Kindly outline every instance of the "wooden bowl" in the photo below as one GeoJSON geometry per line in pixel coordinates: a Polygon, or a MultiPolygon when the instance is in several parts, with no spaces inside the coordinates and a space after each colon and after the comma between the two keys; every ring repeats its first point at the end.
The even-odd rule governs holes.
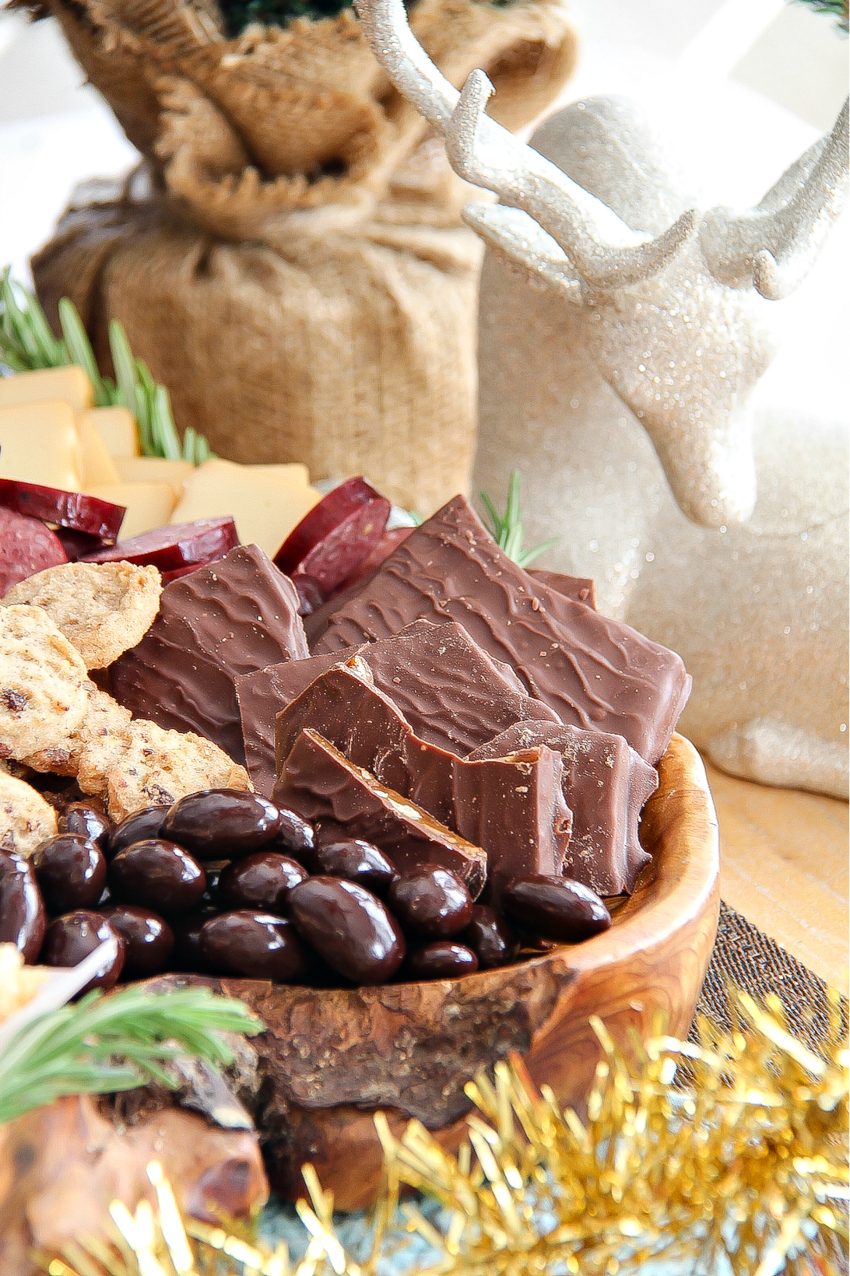
{"type": "Polygon", "coordinates": [[[660,786],[644,810],[640,839],[653,858],[632,898],[615,913],[612,929],[576,946],[560,946],[544,955],[513,966],[451,980],[339,990],[320,990],[225,978],[202,981],[245,1001],[267,1023],[266,1033],[252,1040],[260,1055],[260,1078],[253,1105],[272,1186],[290,1198],[303,1193],[299,1166],[310,1161],[342,1210],[364,1207],[374,1199],[380,1180],[382,1159],[372,1117],[381,1108],[397,1134],[411,1117],[418,1117],[447,1148],[459,1145],[470,1105],[462,1089],[469,1077],[516,1050],[535,1084],[549,1084],[561,1102],[582,1111],[601,1051],[588,1017],[598,1014],[619,1046],[628,1052],[630,1031],[646,1036],[656,1008],[666,1009],[670,1033],[687,1035],[716,934],[718,910],[718,836],[716,818],[702,762],[690,742],[676,735],[660,765],[660,786]]]}

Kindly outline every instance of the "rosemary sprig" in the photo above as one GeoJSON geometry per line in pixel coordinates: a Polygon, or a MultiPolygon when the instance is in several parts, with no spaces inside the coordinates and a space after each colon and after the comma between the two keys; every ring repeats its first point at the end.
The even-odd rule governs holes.
{"type": "Polygon", "coordinates": [[[101,375],[87,333],[74,303],[68,298],[61,298],[58,308],[62,339],[54,337],[37,296],[11,280],[8,267],[0,277],[0,362],[14,373],[77,364],[85,369],[92,383],[96,406],[124,405],[136,418],[142,455],[186,460],[198,465],[213,455],[205,438],[190,427],[185,432],[182,444],[174,422],[167,389],[155,382],[145,363],[132,355],[125,330],[118,320],[110,321],[109,340],[116,380],[101,375]]]}
{"type": "Polygon", "coordinates": [[[480,499],[485,511],[484,523],[504,553],[521,567],[527,567],[540,555],[557,543],[559,537],[553,537],[527,550],[523,548],[524,534],[521,505],[521,476],[519,470],[513,470],[509,482],[507,503],[504,515],[499,515],[491,498],[486,492],[479,492],[480,499]]]}
{"type": "Polygon", "coordinates": [[[233,1051],[220,1034],[228,1032],[254,1034],[264,1025],[238,1000],[215,996],[207,989],[178,989],[158,994],[143,987],[129,987],[107,997],[95,990],[76,1003],[47,1013],[23,1026],[0,1055],[0,1124],[67,1094],[110,1093],[131,1089],[154,1079],[173,1089],[178,1083],[166,1067],[177,1056],[194,1055],[219,1068],[232,1062],[233,1051]]]}

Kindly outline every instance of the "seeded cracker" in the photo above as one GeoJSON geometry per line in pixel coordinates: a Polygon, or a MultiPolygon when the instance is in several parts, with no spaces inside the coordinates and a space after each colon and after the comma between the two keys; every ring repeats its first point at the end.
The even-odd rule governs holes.
{"type": "Polygon", "coordinates": [[[0,848],[14,851],[28,858],[41,842],[57,834],[57,816],[53,808],[27,783],[0,771],[0,848]]]}
{"type": "Polygon", "coordinates": [[[67,639],[80,653],[88,669],[103,669],[141,640],[157,614],[162,586],[159,570],[154,566],[140,567],[124,561],[104,564],[68,563],[46,569],[14,585],[3,598],[3,604],[32,604],[44,609],[67,639]]]}
{"type": "Polygon", "coordinates": [[[57,740],[50,746],[21,760],[34,770],[76,777],[83,792],[102,796],[106,795],[106,775],[129,745],[128,727],[131,719],[130,713],[88,680],[85,685],[88,703],[83,721],[76,730],[57,740]]]}
{"type": "Polygon", "coordinates": [[[128,727],[128,748],[107,774],[107,806],[109,817],[116,821],[135,811],[152,804],[169,804],[188,794],[202,789],[224,787],[250,791],[247,772],[213,743],[194,734],[165,730],[151,722],[139,718],[128,727]]]}
{"type": "Polygon", "coordinates": [[[85,715],[87,704],[85,665],[80,655],[62,634],[45,611],[38,607],[14,605],[0,608],[0,758],[22,758],[49,747],[79,727],[85,715]]]}

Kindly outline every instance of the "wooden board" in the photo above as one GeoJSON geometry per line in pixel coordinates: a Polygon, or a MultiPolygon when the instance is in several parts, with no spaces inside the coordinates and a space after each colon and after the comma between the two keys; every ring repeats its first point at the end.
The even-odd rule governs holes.
{"type": "Polygon", "coordinates": [[[809,967],[846,994],[848,990],[848,955],[850,862],[848,858],[848,803],[798,791],[771,788],[728,776],[705,763],[720,825],[721,862],[720,883],[722,898],[809,967]]]}

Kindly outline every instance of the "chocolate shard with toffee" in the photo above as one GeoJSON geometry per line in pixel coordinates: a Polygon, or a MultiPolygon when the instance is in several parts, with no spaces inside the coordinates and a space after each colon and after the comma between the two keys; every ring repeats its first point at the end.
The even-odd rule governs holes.
{"type": "Polygon", "coordinates": [[[658,786],[658,774],[620,736],[545,723],[518,723],[470,755],[470,761],[513,755],[519,750],[545,746],[560,753],[563,765],[562,779],[565,798],[573,813],[572,832],[563,865],[564,874],[606,897],[632,891],[640,871],[651,859],[637,840],[641,808],[658,786]]]}
{"type": "Polygon", "coordinates": [[[158,616],[138,646],[123,654],[110,668],[114,697],[136,716],[152,720],[163,728],[195,732],[213,741],[239,763],[246,761],[234,683],[237,676],[273,663],[306,658],[309,654],[298,610],[298,597],[292,584],[256,545],[234,547],[224,558],[175,581],[163,588],[158,616]]]}
{"type": "MultiPolygon", "coordinates": [[[[319,677],[278,714],[276,724],[277,773],[281,774],[301,732],[310,728],[340,751],[350,762],[372,773],[381,784],[412,800],[440,822],[454,827],[453,754],[418,739],[394,702],[373,685],[371,671],[361,656],[355,656],[343,665],[336,666],[319,677]]],[[[314,816],[326,813],[320,806],[314,816]]]]}
{"type": "Polygon", "coordinates": [[[652,765],[666,749],[692,683],[680,657],[620,622],[612,620],[534,580],[500,550],[463,497],[456,497],[416,530],[388,557],[364,588],[335,613],[315,650],[328,652],[395,634],[414,618],[457,621],[481,649],[512,666],[534,697],[546,703],[565,724],[620,734],[652,765]]]}
{"type": "Polygon", "coordinates": [[[588,578],[578,578],[543,569],[529,568],[528,573],[534,581],[547,587],[555,592],[582,603],[596,610],[595,582],[588,578]]]}
{"type": "Polygon", "coordinates": [[[307,729],[298,736],[274,792],[274,801],[303,813],[322,807],[322,813],[345,828],[347,835],[370,842],[384,852],[399,872],[428,863],[449,869],[463,879],[473,899],[479,894],[486,880],[487,858],[484,851],[453,832],[409,799],[380,783],[373,774],[349,761],[340,751],[314,731],[307,729]]]}
{"type": "Polygon", "coordinates": [[[559,752],[545,746],[537,746],[502,757],[479,760],[455,760],[454,772],[456,828],[461,835],[487,850],[488,876],[494,884],[509,877],[562,872],[571,832],[572,813],[564,797],[562,778],[563,763],[559,752]]]}
{"type": "Polygon", "coordinates": [[[479,649],[461,626],[453,622],[438,625],[418,620],[394,637],[276,666],[236,679],[249,774],[257,790],[268,796],[279,769],[274,762],[275,715],[304,692],[316,677],[326,674],[335,664],[358,658],[368,666],[376,689],[390,696],[418,738],[461,757],[517,721],[531,718],[557,722],[557,715],[545,705],[527,695],[511,670],[479,649]]]}

